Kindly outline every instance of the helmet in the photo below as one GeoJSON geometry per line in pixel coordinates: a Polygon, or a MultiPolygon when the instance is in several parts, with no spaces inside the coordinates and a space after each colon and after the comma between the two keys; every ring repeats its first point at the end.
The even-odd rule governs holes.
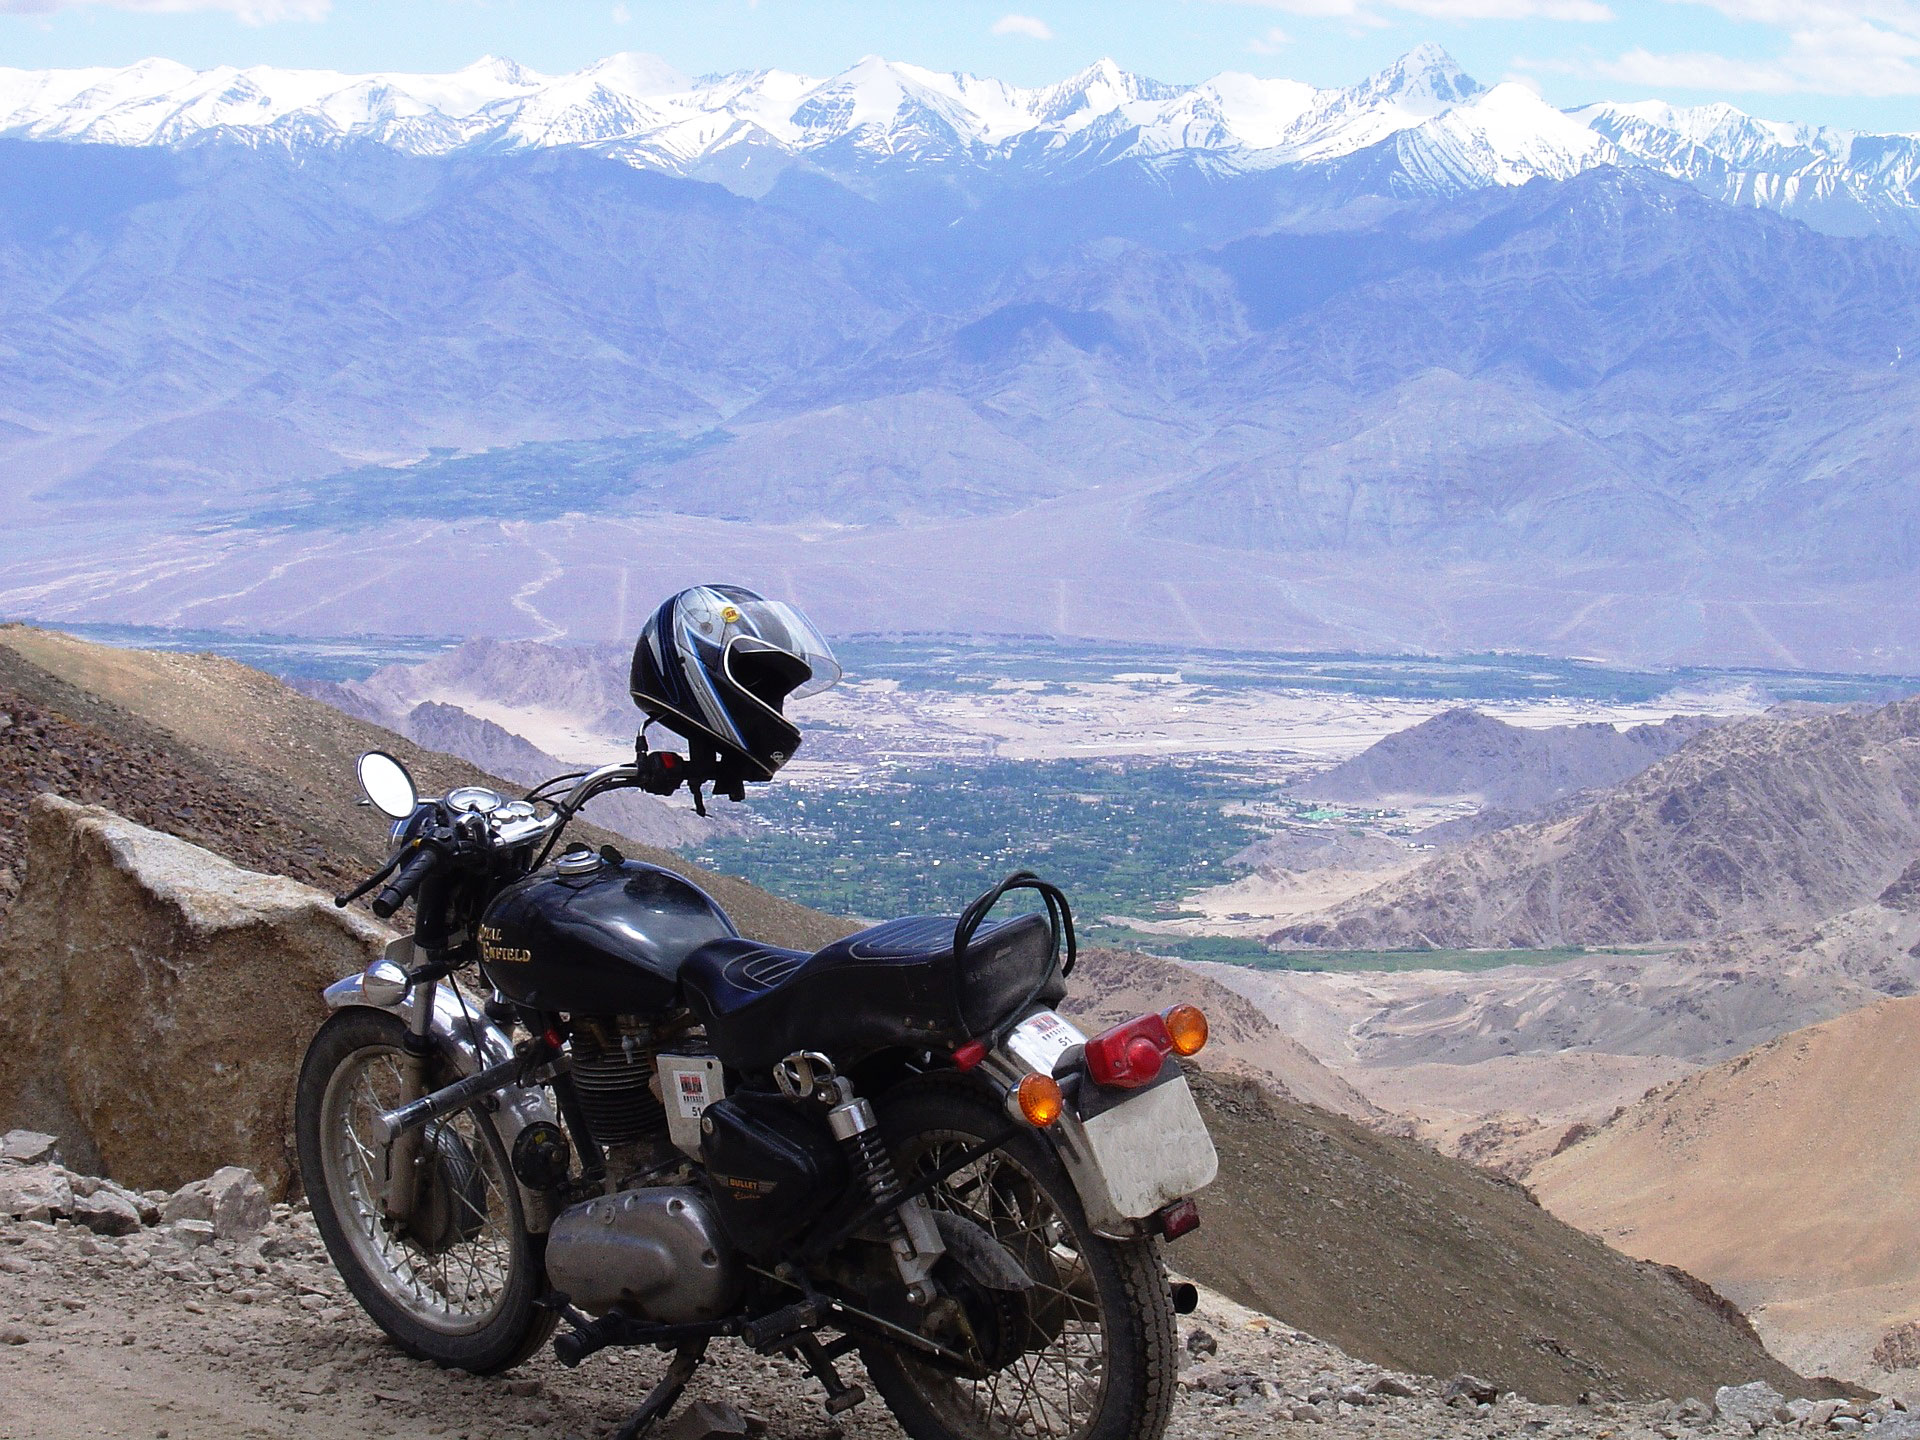
{"type": "Polygon", "coordinates": [[[645,624],[635,648],[630,684],[631,696],[647,717],[683,735],[694,748],[709,742],[723,759],[743,763],[747,779],[768,780],[796,753],[801,733],[783,714],[783,702],[827,690],[842,674],[825,640],[800,610],[734,585],[704,585],[685,590],[666,600],[645,624]]]}

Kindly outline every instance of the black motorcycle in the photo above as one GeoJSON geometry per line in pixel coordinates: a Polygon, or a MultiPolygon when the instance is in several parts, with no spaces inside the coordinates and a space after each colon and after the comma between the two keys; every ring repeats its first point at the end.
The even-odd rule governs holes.
{"type": "Polygon", "coordinates": [[[1140,1017],[1089,1039],[1051,1008],[1064,1000],[1076,953],[1071,911],[1059,890],[1027,872],[1009,877],[957,916],[899,918],[807,954],[745,939],[709,895],[672,871],[579,845],[553,855],[565,825],[595,796],[621,786],[671,791],[689,762],[641,746],[634,762],[561,777],[516,800],[476,787],[421,801],[401,762],[375,751],[360,758],[362,789],[395,823],[392,859],[358,891],[383,918],[414,901],[414,930],[364,971],[325,991],[333,1011],[306,1053],[296,1099],[298,1157],[315,1218],[333,1261],[366,1313],[412,1355],[486,1375],[516,1365],[548,1340],[568,1366],[607,1346],[654,1346],[673,1353],[665,1375],[618,1434],[635,1437],[669,1410],[716,1336],[798,1359],[820,1382],[836,1415],[864,1400],[838,1364],[856,1352],[879,1395],[915,1439],[1157,1440],[1175,1396],[1175,1314],[1192,1307],[1192,1287],[1169,1285],[1159,1246],[1199,1224],[1191,1194],[1214,1178],[1217,1157],[1178,1060],[1206,1043],[1206,1019],[1190,1005],[1140,1017]],[[990,917],[1003,895],[1028,893],[1028,913],[990,917]]]}

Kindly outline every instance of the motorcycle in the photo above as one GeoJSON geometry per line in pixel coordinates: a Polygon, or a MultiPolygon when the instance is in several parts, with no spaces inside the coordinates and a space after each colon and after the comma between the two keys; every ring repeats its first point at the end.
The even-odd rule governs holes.
{"type": "Polygon", "coordinates": [[[1206,1044],[1206,1018],[1192,1005],[1140,1016],[1089,1038],[1058,1013],[1078,956],[1071,910],[1061,891],[1027,871],[1010,876],[956,916],[897,918],[807,954],[743,938],[713,898],[675,872],[577,843],[553,855],[567,824],[595,797],[623,787],[699,790],[698,759],[647,750],[643,733],[633,761],[560,777],[514,799],[477,786],[422,799],[401,761],[370,751],[357,767],[367,801],[393,820],[390,860],[341,904],[369,894],[383,919],[414,903],[413,929],[365,969],[324,991],[331,1014],[312,1039],[299,1076],[295,1112],[299,1166],[328,1255],[365,1312],[410,1355],[484,1375],[514,1367],[548,1342],[568,1367],[607,1347],[657,1346],[673,1358],[618,1436],[637,1437],[670,1410],[715,1338],[794,1358],[820,1382],[834,1416],[867,1398],[839,1369],[853,1355],[914,1440],[1159,1440],[1176,1391],[1175,1315],[1193,1309],[1193,1287],[1169,1284],[1160,1247],[1199,1225],[1193,1194],[1214,1179],[1218,1159],[1179,1062],[1206,1044]],[[1024,893],[1026,913],[989,913],[1024,893]]]}

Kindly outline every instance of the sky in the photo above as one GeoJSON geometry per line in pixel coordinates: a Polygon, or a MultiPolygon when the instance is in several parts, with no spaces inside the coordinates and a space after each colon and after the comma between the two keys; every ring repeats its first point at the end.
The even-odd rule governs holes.
{"type": "Polygon", "coordinates": [[[491,53],[551,74],[574,70],[619,50],[650,51],[688,74],[774,67],[827,76],[867,54],[1036,85],[1057,80],[1104,56],[1163,81],[1194,82],[1229,69],[1337,86],[1352,83],[1423,41],[1438,42],[1484,83],[1519,78],[1562,107],[1603,99],[1726,100],[1760,116],[1873,130],[1920,132],[1920,0],[1127,0],[1016,0],[1017,8],[962,0],[684,0],[672,4],[633,0],[0,0],[0,66],[26,68],[121,65],[156,54],[197,66],[265,64],[345,70],[451,71],[491,53]]]}

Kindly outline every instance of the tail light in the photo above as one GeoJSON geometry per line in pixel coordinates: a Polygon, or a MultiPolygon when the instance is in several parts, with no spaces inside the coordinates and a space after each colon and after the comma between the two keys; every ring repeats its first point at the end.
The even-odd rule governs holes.
{"type": "Polygon", "coordinates": [[[1088,1073],[1097,1085],[1130,1089],[1148,1085],[1158,1076],[1166,1059],[1175,1050],[1165,1020],[1160,1014],[1146,1014],[1112,1028],[1085,1042],[1085,1056],[1088,1073]]]}

